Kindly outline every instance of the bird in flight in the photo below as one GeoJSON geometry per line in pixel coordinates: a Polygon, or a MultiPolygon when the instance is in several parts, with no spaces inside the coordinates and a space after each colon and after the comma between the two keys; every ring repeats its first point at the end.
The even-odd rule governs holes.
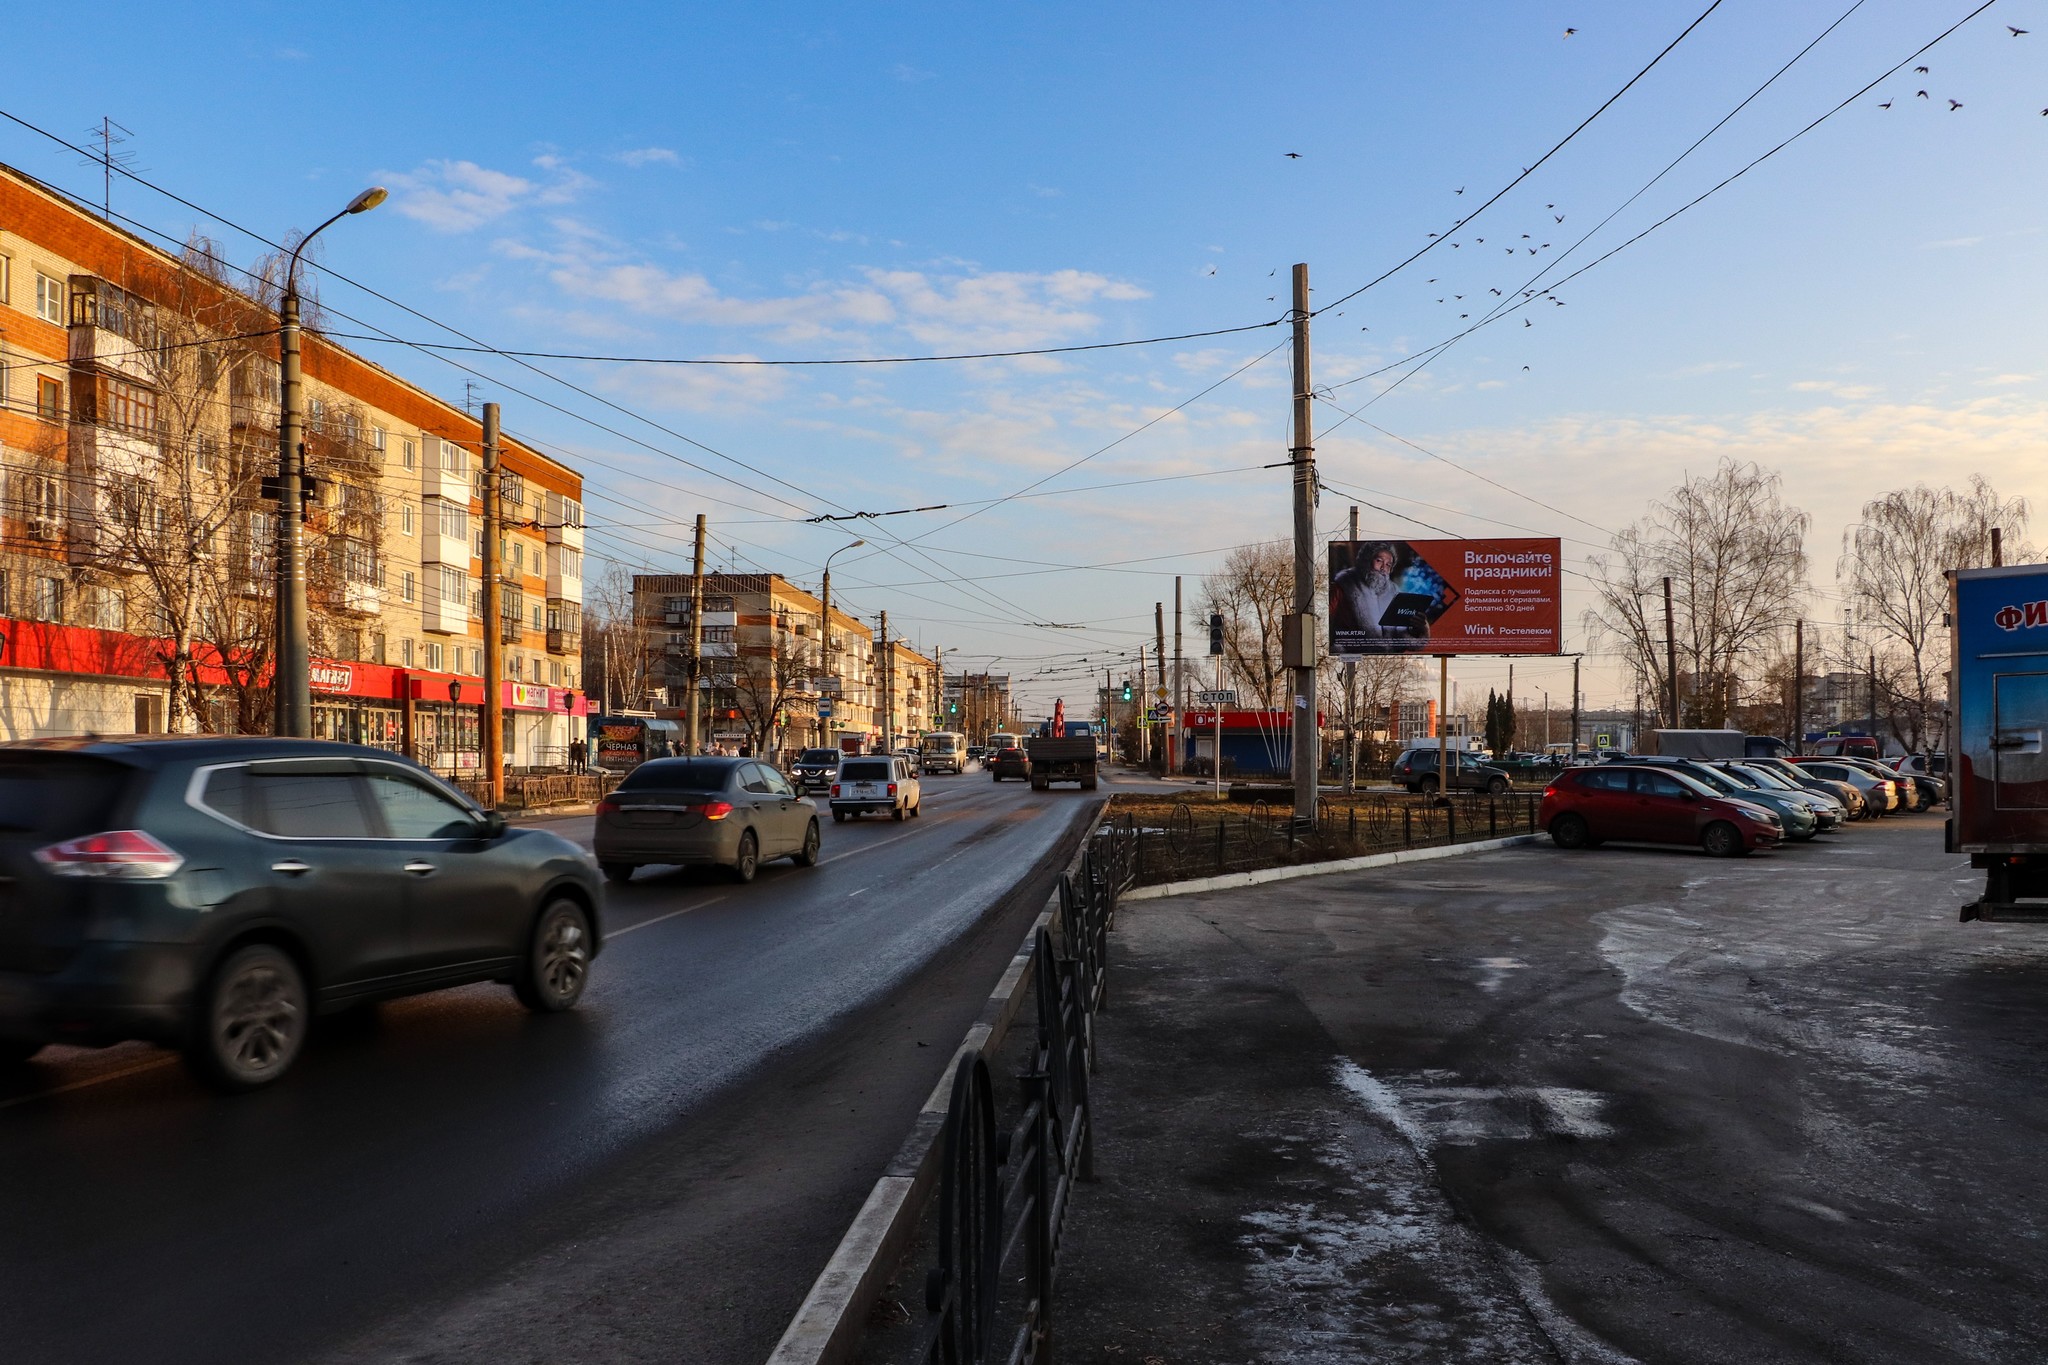
{"type": "Polygon", "coordinates": [[[1917,66],[1915,69],[1916,73],[1921,74],[1929,74],[1929,67],[1925,66],[1917,66]]]}
{"type": "MultiPolygon", "coordinates": [[[[1530,248],[1527,253],[1532,255],[1537,254],[1537,248],[1530,248]]],[[[1512,250],[1510,249],[1510,255],[1512,250]]]]}
{"type": "Polygon", "coordinates": [[[2008,25],[2008,30],[2013,37],[2023,36],[2031,31],[2008,25]]]}
{"type": "Polygon", "coordinates": [[[1882,109],[1888,109],[1892,107],[1892,101],[1887,101],[1883,102],[1878,106],[1882,109]]]}
{"type": "Polygon", "coordinates": [[[1553,214],[1555,222],[1561,224],[1564,220],[1565,215],[1557,214],[1553,214]]]}
{"type": "Polygon", "coordinates": [[[1454,194],[1462,196],[1461,195],[1466,192],[1464,187],[1460,187],[1454,191],[1454,194]]]}
{"type": "Polygon", "coordinates": [[[1530,371],[1530,366],[1525,365],[1521,368],[1525,372],[1530,371]]]}
{"type": "Polygon", "coordinates": [[[1958,110],[1963,107],[1962,102],[1950,98],[1948,102],[1951,112],[1958,110]]]}
{"type": "Polygon", "coordinates": [[[1930,97],[1927,91],[1923,89],[1916,92],[1916,97],[1925,99],[1930,97]]]}
{"type": "Polygon", "coordinates": [[[1490,292],[1496,296],[1502,296],[1502,291],[1498,288],[1490,288],[1490,292]]]}
{"type": "Polygon", "coordinates": [[[1530,327],[1533,325],[1531,321],[1525,318],[1523,321],[1525,328],[1530,327]]]}
{"type": "Polygon", "coordinates": [[[1520,236],[1525,240],[1530,239],[1530,234],[1524,233],[1520,236]]]}
{"type": "Polygon", "coordinates": [[[1578,30],[1574,27],[1569,27],[1564,30],[1564,37],[1567,38],[1576,34],[1578,30]]]}
{"type": "Polygon", "coordinates": [[[1302,154],[1295,152],[1289,152],[1284,154],[1285,157],[1289,159],[1302,159],[1302,154]]]}
{"type": "Polygon", "coordinates": [[[1217,273],[1216,268],[1212,265],[1204,272],[1209,276],[1213,276],[1217,273]]]}

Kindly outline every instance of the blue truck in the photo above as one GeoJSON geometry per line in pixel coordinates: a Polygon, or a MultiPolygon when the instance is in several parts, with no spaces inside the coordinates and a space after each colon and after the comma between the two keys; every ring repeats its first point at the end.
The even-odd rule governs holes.
{"type": "Polygon", "coordinates": [[[1951,814],[1944,831],[1947,852],[1966,854],[1986,878],[1982,897],[1961,908],[1962,921],[2048,922],[2048,714],[2048,564],[1949,571],[1951,644],[1949,732],[1951,814]]]}

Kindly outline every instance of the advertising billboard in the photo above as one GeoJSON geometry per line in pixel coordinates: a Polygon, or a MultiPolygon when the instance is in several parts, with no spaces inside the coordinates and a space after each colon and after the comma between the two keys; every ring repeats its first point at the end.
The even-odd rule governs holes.
{"type": "Polygon", "coordinates": [[[1553,654],[1562,651],[1561,544],[1556,537],[1465,540],[1338,540],[1329,545],[1329,653],[1340,658],[1392,653],[1472,655],[1553,654]]]}
{"type": "Polygon", "coordinates": [[[2029,565],[1957,571],[1952,576],[1952,654],[1951,771],[1953,822],[1950,851],[1980,853],[2048,853],[2048,635],[2048,565],[2029,565]]]}

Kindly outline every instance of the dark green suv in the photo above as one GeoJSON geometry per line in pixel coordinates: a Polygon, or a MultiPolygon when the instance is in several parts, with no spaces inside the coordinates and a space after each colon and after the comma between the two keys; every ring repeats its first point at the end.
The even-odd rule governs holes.
{"type": "MultiPolygon", "coordinates": [[[[1506,770],[1482,761],[1476,755],[1452,748],[1449,752],[1452,789],[1482,791],[1495,795],[1507,794],[1512,788],[1512,779],[1506,770]]],[[[1416,746],[1405,750],[1397,759],[1393,768],[1393,780],[1412,793],[1434,794],[1441,786],[1438,774],[1439,749],[1435,746],[1416,746]]]]}

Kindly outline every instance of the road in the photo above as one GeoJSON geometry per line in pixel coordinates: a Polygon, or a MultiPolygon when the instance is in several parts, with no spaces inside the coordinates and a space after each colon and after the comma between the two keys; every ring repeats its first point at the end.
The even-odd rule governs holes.
{"type": "Polygon", "coordinates": [[[1982,885],[1960,856],[1943,854],[1938,815],[1873,823],[1755,858],[1717,862],[1694,851],[1613,847],[1577,855],[1537,846],[1126,906],[1112,948],[1114,1009],[1102,1019],[1096,1185],[1083,1192],[1060,1285],[1064,1346],[1078,1359],[1655,1363],[1788,1362],[2037,1362],[2048,1359],[2048,1302],[2037,1267],[2048,1227],[2040,1170],[2048,1103],[2048,926],[1958,924],[1955,909],[1982,885]]]}
{"type": "MultiPolygon", "coordinates": [[[[981,773],[927,780],[921,820],[824,823],[825,857],[815,870],[774,864],[743,888],[712,873],[649,868],[607,900],[608,940],[581,1008],[563,1017],[530,1017],[500,987],[476,987],[398,1002],[323,1030],[291,1078],[257,1095],[224,1100],[198,1088],[167,1053],[133,1044],[98,1052],[48,1048],[26,1078],[0,1085],[0,1357],[22,1362],[530,1359],[757,1361],[774,1341],[1045,897],[1089,797],[990,782],[981,773]]],[[[587,845],[591,820],[543,821],[587,845]]]]}

